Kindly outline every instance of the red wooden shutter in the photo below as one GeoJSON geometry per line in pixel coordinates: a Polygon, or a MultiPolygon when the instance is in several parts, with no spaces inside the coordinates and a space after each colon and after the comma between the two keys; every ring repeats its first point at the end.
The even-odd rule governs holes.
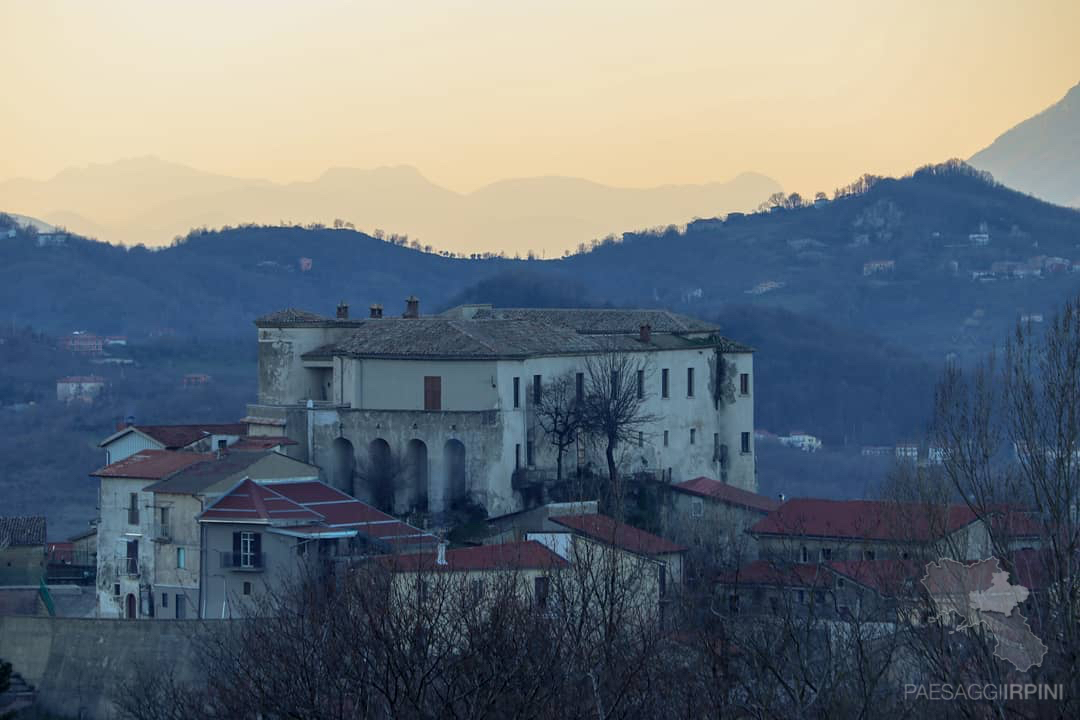
{"type": "Polygon", "coordinates": [[[441,410],[441,376],[424,376],[424,410],[441,410]]]}

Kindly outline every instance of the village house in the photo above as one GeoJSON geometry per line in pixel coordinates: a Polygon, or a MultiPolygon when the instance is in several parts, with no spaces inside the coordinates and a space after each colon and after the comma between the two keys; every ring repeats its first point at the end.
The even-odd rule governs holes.
{"type": "Polygon", "coordinates": [[[95,334],[83,331],[75,331],[61,338],[60,347],[65,350],[71,352],[88,355],[102,355],[104,342],[103,338],[95,334]]]}
{"type": "Polygon", "coordinates": [[[333,577],[340,565],[375,555],[389,553],[408,554],[430,550],[438,544],[436,536],[398,520],[318,480],[289,480],[256,482],[247,478],[214,501],[199,516],[204,552],[199,584],[202,589],[199,618],[240,618],[251,611],[268,590],[279,591],[303,569],[333,577]]]}
{"type": "MultiPolygon", "coordinates": [[[[298,443],[287,451],[325,469],[330,484],[391,512],[441,512],[465,502],[482,507],[491,515],[512,512],[540,502],[555,473],[555,449],[537,423],[536,408],[548,384],[563,376],[574,386],[578,402],[585,391],[587,363],[614,353],[633,360],[644,414],[653,418],[634,441],[616,449],[621,470],[676,482],[707,474],[752,492],[756,488],[753,439],[752,350],[720,336],[714,326],[661,310],[564,310],[498,309],[488,305],[461,306],[436,316],[421,316],[417,299],[409,298],[402,318],[383,317],[381,305],[372,306],[369,318],[351,319],[344,304],[333,319],[298,310],[281,311],[258,319],[259,396],[245,419],[252,435],[287,436],[298,443]]],[[[564,458],[567,473],[604,471],[603,449],[581,435],[564,458]]]]}
{"type": "Polygon", "coordinates": [[[706,564],[724,563],[730,561],[743,562],[757,558],[756,545],[745,531],[781,505],[776,500],[704,477],[671,485],[662,508],[662,521],[665,535],[689,548],[691,556],[701,555],[706,564]]]}
{"type": "MultiPolygon", "coordinates": [[[[241,423],[173,425],[135,425],[132,421],[118,426],[117,431],[98,444],[106,453],[106,465],[118,462],[142,450],[181,450],[193,452],[211,452],[230,446],[246,435],[246,426],[241,423]]],[[[279,438],[279,445],[292,444],[287,438],[279,438]]]]}
{"type": "Polygon", "coordinates": [[[76,401],[91,403],[101,394],[105,387],[105,378],[98,376],[68,376],[57,379],[56,384],[56,393],[58,402],[69,403],[76,401]]]}
{"type": "Polygon", "coordinates": [[[216,498],[244,479],[317,481],[319,469],[273,451],[183,452],[153,449],[141,450],[94,473],[100,480],[98,543],[98,613],[104,617],[184,618],[194,616],[200,597],[200,571],[204,561],[198,517],[211,499],[216,498]]]}
{"type": "Polygon", "coordinates": [[[821,449],[822,445],[822,441],[817,437],[800,430],[791,431],[787,436],[779,437],[779,442],[783,445],[789,447],[793,447],[804,452],[815,452],[821,449]]]}
{"type": "Polygon", "coordinates": [[[46,518],[42,516],[9,516],[0,518],[0,586],[37,586],[45,576],[46,562],[46,518]]]}
{"type": "Polygon", "coordinates": [[[863,264],[862,273],[865,276],[869,276],[882,273],[893,272],[895,269],[895,260],[890,259],[888,260],[879,260],[869,261],[863,264]]]}

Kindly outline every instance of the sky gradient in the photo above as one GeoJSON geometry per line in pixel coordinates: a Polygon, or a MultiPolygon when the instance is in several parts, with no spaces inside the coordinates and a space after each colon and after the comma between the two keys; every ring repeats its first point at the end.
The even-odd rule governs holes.
{"type": "Polygon", "coordinates": [[[945,1],[773,3],[596,1],[432,2],[231,0],[227,2],[71,2],[0,0],[0,71],[4,89],[0,97],[0,177],[48,178],[63,168],[150,154],[217,173],[282,181],[309,180],[329,167],[411,164],[443,186],[465,192],[501,178],[564,174],[627,187],[723,180],[743,171],[759,171],[800,192],[829,191],[867,171],[896,175],[923,163],[970,156],[1014,124],[1053,103],[1080,79],[1080,2],[945,1]]]}

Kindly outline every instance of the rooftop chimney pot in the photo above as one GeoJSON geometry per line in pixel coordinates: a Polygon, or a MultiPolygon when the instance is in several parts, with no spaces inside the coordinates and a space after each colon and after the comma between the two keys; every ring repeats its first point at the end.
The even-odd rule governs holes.
{"type": "Polygon", "coordinates": [[[336,311],[336,318],[341,320],[348,319],[349,315],[349,306],[345,301],[341,301],[338,305],[336,311]]]}
{"type": "Polygon", "coordinates": [[[370,307],[370,318],[378,319],[383,317],[383,306],[380,304],[371,304],[370,307]]]}
{"type": "Polygon", "coordinates": [[[420,316],[419,305],[419,300],[416,296],[412,295],[406,299],[406,309],[403,315],[404,318],[417,318],[420,316]]]}
{"type": "Polygon", "coordinates": [[[651,325],[647,324],[642,324],[640,327],[640,333],[639,338],[642,343],[649,343],[651,340],[651,325]]]}

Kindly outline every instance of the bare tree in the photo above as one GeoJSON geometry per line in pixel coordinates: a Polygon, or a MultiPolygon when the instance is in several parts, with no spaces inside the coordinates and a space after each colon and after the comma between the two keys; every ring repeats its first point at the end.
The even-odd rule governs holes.
{"type": "Polygon", "coordinates": [[[577,398],[576,378],[568,372],[551,380],[542,389],[539,400],[534,406],[534,413],[538,424],[551,444],[556,448],[556,483],[561,484],[563,477],[563,458],[566,451],[575,444],[582,422],[582,408],[577,398]]]}
{"type": "Polygon", "coordinates": [[[622,491],[616,454],[618,444],[637,441],[637,434],[657,418],[645,411],[645,402],[648,396],[648,377],[650,373],[648,363],[633,353],[611,351],[587,357],[585,368],[585,390],[582,407],[583,428],[603,443],[608,472],[608,506],[617,510],[621,508],[622,491]]]}

